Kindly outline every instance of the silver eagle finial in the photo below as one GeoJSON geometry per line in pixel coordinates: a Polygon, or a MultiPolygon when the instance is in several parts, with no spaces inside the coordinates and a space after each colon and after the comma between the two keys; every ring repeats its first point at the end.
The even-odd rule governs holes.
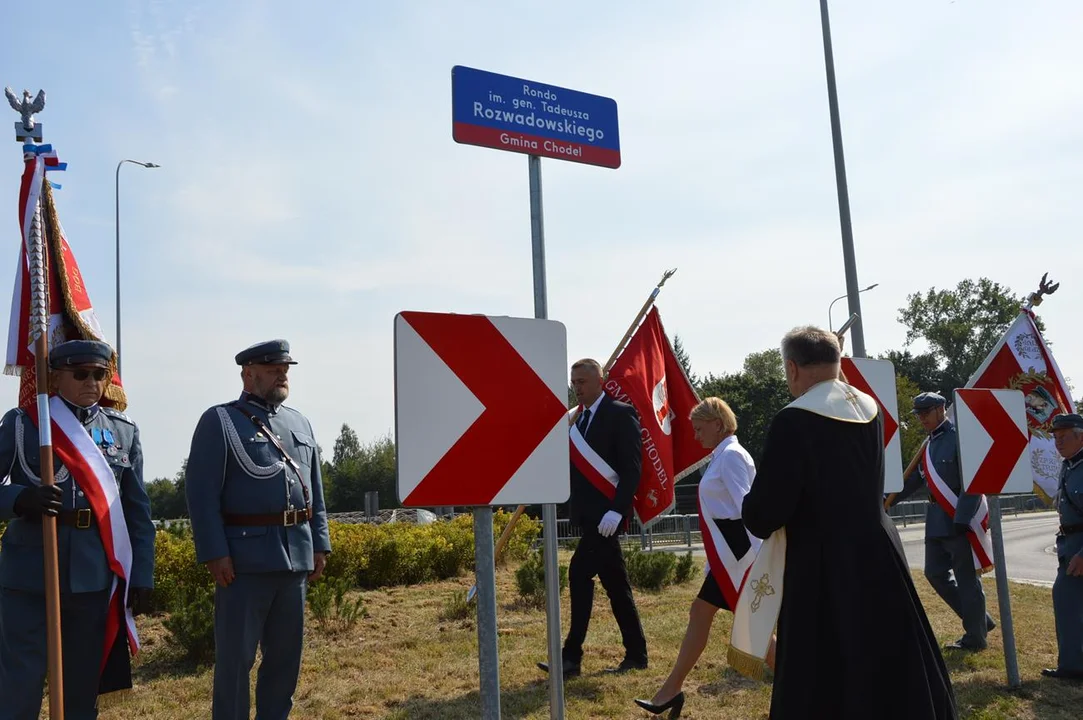
{"type": "Polygon", "coordinates": [[[24,89],[21,101],[10,87],[5,87],[5,94],[11,106],[15,111],[20,113],[23,127],[27,133],[33,132],[35,128],[34,115],[43,111],[45,107],[45,91],[40,89],[36,96],[32,99],[29,91],[24,89]]]}

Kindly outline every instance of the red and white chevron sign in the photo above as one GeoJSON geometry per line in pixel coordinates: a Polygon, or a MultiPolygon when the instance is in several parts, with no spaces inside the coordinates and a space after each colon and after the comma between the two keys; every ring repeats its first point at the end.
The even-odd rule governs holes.
{"type": "Polygon", "coordinates": [[[567,502],[570,491],[568,427],[566,420],[567,367],[566,330],[561,323],[548,320],[421,312],[401,312],[394,319],[397,488],[401,503],[406,507],[463,506],[557,503],[567,502]]]}
{"type": "Polygon", "coordinates": [[[956,389],[955,394],[955,411],[960,453],[960,467],[964,491],[973,494],[1008,494],[1032,492],[1033,478],[1030,462],[1026,408],[1023,394],[1020,390],[997,389],[956,389]]]}
{"type": "Polygon", "coordinates": [[[885,493],[898,492],[903,489],[901,442],[899,429],[897,393],[894,366],[890,361],[861,358],[842,357],[842,369],[849,384],[874,398],[879,405],[882,416],[884,435],[885,493]]]}

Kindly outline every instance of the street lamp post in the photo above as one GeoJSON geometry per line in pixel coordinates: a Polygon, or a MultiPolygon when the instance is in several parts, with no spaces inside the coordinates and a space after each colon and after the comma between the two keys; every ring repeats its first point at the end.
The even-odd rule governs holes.
{"type": "Polygon", "coordinates": [[[116,340],[117,372],[118,376],[123,377],[121,373],[121,278],[120,251],[120,226],[119,203],[119,175],[121,167],[124,163],[129,163],[147,168],[156,168],[161,167],[154,163],[136,161],[134,160],[126,159],[118,162],[116,170],[115,197],[115,205],[116,209],[115,220],[116,243],[115,254],[116,269],[115,274],[116,287],[115,291],[116,317],[116,340]]]}
{"type": "Polygon", "coordinates": [[[865,357],[864,331],[864,321],[861,315],[856,263],[848,194],[834,65],[827,0],[820,0],[821,20],[830,116],[833,144],[845,274],[850,313],[859,315],[857,321],[851,329],[852,346],[854,357],[865,357]]]}
{"type": "MultiPolygon", "coordinates": [[[[832,313],[833,305],[839,300],[847,298],[849,295],[843,295],[834,299],[829,306],[829,328],[833,333],[833,320],[832,313]]],[[[859,294],[873,289],[878,286],[878,282],[858,291],[859,294]]]]}

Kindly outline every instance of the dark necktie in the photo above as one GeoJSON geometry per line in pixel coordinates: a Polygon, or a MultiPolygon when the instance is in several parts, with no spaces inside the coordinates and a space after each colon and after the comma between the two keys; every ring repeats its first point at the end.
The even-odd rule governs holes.
{"type": "Polygon", "coordinates": [[[583,435],[585,436],[588,425],[590,420],[591,412],[588,408],[582,412],[577,423],[578,428],[583,435]]]}

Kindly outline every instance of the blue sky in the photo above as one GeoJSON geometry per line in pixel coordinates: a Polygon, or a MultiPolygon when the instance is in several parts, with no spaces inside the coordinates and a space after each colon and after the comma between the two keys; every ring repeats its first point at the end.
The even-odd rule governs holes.
{"type": "MultiPolygon", "coordinates": [[[[290,403],[310,416],[327,453],[344,421],[369,440],[394,425],[392,317],[404,309],[532,316],[527,159],[521,155],[455,144],[450,137],[451,66],[461,64],[617,99],[623,164],[617,171],[545,159],[543,169],[550,316],[567,324],[569,355],[606,357],[665,268],[679,267],[658,300],[668,332],[682,335],[697,372],[736,370],[747,353],[771,347],[794,324],[827,322],[827,304],[845,291],[818,8],[813,0],[657,3],[337,2],[177,1],[86,3],[72,1],[6,7],[0,83],[49,94],[41,122],[69,171],[57,176],[59,211],[109,341],[114,339],[114,174],[123,157],[160,163],[161,170],[125,166],[121,174],[124,371],[131,413],[142,429],[148,478],[174,474],[188,450],[192,429],[205,407],[234,398],[240,387],[233,354],[255,341],[285,336],[297,359],[290,403]]],[[[1079,330],[1083,164],[1083,89],[1078,82],[1083,4],[1074,1],[922,0],[894,4],[833,0],[832,22],[859,281],[880,286],[862,297],[868,352],[900,348],[905,334],[896,316],[908,293],[984,275],[1023,293],[1047,270],[1064,284],[1041,308],[1063,372],[1083,386],[1083,335],[1079,330]]],[[[9,299],[19,243],[16,213],[20,152],[12,136],[0,177],[0,198],[8,198],[9,269],[0,268],[0,298],[9,299]]],[[[14,404],[17,381],[0,379],[14,404]]]]}

